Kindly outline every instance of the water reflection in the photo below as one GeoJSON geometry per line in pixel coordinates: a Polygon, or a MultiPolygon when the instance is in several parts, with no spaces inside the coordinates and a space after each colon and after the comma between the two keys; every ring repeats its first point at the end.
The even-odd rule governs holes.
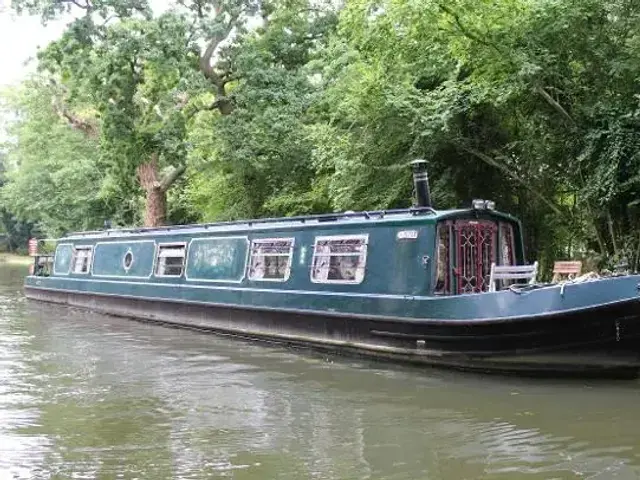
{"type": "Polygon", "coordinates": [[[476,479],[550,478],[633,479],[640,477],[640,422],[635,414],[640,400],[639,383],[531,381],[420,370],[291,352],[280,348],[132,322],[63,307],[24,302],[19,291],[19,276],[7,274],[0,290],[0,470],[11,478],[122,478],[353,479],[476,479]]]}

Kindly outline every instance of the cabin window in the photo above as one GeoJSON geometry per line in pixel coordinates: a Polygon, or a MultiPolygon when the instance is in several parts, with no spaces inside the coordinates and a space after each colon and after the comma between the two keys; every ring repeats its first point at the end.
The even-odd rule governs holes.
{"type": "Polygon", "coordinates": [[[163,245],[159,245],[157,257],[155,275],[158,276],[165,276],[178,277],[182,275],[185,261],[185,254],[186,248],[185,244],[167,244],[163,245]]]}
{"type": "Polygon", "coordinates": [[[437,235],[437,248],[436,281],[434,292],[437,294],[450,294],[450,251],[451,225],[447,223],[438,226],[437,235]]]}
{"type": "Polygon", "coordinates": [[[365,271],[368,235],[355,235],[349,236],[316,237],[312,262],[311,280],[315,283],[349,283],[354,284],[363,282],[365,271]]]}
{"type": "Polygon", "coordinates": [[[229,236],[225,237],[209,237],[193,239],[190,244],[185,270],[185,278],[189,281],[216,282],[230,282],[237,283],[242,282],[247,271],[247,262],[249,257],[250,243],[246,236],[229,236]]]}
{"type": "Polygon", "coordinates": [[[294,242],[293,238],[285,239],[257,239],[252,241],[251,246],[251,253],[248,276],[250,280],[273,281],[287,281],[290,274],[294,242]]]}
{"type": "Polygon", "coordinates": [[[130,269],[133,263],[134,258],[131,250],[128,250],[123,258],[123,268],[127,273],[130,269]]]}
{"type": "Polygon", "coordinates": [[[77,274],[85,274],[89,273],[91,263],[93,247],[91,246],[80,246],[78,247],[74,247],[72,259],[71,264],[71,272],[77,274]]]}

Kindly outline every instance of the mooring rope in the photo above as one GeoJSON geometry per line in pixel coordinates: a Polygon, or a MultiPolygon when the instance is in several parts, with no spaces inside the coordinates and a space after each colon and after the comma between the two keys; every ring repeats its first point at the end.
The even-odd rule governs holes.
{"type": "Polygon", "coordinates": [[[537,283],[524,285],[520,284],[513,284],[509,286],[509,290],[514,293],[520,295],[529,293],[530,291],[545,287],[560,285],[560,292],[561,296],[564,296],[565,285],[582,283],[595,280],[602,278],[598,273],[591,271],[577,277],[565,280],[556,284],[552,283],[537,283]]]}

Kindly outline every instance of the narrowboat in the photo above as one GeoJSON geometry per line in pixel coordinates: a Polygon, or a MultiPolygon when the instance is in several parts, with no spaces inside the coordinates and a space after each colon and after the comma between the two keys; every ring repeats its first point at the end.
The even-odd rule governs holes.
{"type": "Polygon", "coordinates": [[[25,281],[24,292],[29,299],[75,306],[103,313],[246,338],[279,342],[340,353],[365,355],[391,360],[474,371],[539,375],[636,378],[640,370],[640,276],[630,275],[547,285],[535,281],[535,269],[527,284],[513,283],[517,275],[493,276],[498,270],[531,271],[525,260],[520,221],[508,214],[499,212],[491,201],[475,200],[469,208],[438,210],[431,206],[425,161],[412,161],[415,202],[413,208],[148,228],[109,229],[75,233],[57,240],[50,254],[35,253],[35,265],[25,281]]]}

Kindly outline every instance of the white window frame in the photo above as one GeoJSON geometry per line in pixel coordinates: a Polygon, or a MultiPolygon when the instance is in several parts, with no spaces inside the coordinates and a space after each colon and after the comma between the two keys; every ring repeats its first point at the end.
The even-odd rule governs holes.
{"type": "Polygon", "coordinates": [[[293,256],[295,243],[295,237],[288,237],[286,238],[261,238],[252,240],[249,247],[249,259],[247,265],[247,278],[251,281],[278,282],[282,283],[287,281],[290,277],[293,260],[293,256]],[[283,278],[259,278],[252,276],[252,269],[253,259],[258,256],[274,256],[288,257],[288,263],[285,275],[283,278]],[[265,244],[272,243],[275,242],[290,242],[288,253],[284,253],[261,255],[254,254],[254,247],[259,247],[260,244],[265,244]]]}
{"type": "MultiPolygon", "coordinates": [[[[166,243],[160,243],[156,244],[156,248],[154,257],[153,272],[153,276],[161,278],[178,278],[182,277],[185,273],[186,268],[187,250],[187,246],[186,242],[168,242],[166,243]],[[162,248],[183,248],[181,272],[179,275],[171,274],[158,274],[158,267],[162,248]]],[[[176,256],[171,258],[177,258],[176,256]]]]}
{"type": "Polygon", "coordinates": [[[70,264],[70,273],[80,275],[87,275],[91,272],[92,268],[93,258],[93,245],[74,245],[70,264]],[[76,262],[78,258],[79,258],[77,254],[80,251],[87,251],[88,253],[86,257],[87,262],[86,265],[87,268],[86,271],[77,271],[76,266],[76,262]]]}
{"type": "Polygon", "coordinates": [[[314,249],[313,255],[311,260],[310,279],[312,283],[321,284],[359,284],[363,282],[365,276],[366,270],[368,247],[368,234],[354,234],[352,235],[319,236],[315,238],[314,249]],[[315,264],[318,257],[323,256],[355,256],[355,253],[330,253],[318,252],[318,245],[320,242],[343,241],[346,240],[362,240],[363,244],[363,249],[359,254],[360,258],[356,273],[356,277],[354,280],[332,279],[317,279],[314,274],[316,270],[315,264]]]}

